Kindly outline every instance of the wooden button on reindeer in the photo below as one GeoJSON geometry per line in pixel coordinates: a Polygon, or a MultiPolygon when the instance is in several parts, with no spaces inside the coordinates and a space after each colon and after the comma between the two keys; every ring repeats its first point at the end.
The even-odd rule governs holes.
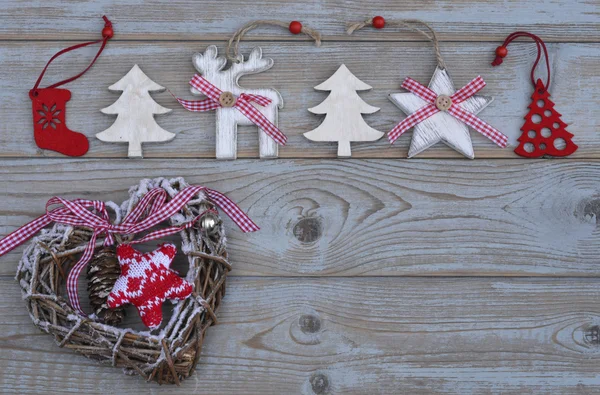
{"type": "MultiPolygon", "coordinates": [[[[259,151],[260,158],[276,158],[278,154],[278,145],[285,145],[287,138],[278,127],[278,114],[283,105],[283,99],[277,90],[268,88],[250,89],[240,87],[239,80],[244,75],[260,73],[270,69],[274,63],[272,59],[263,58],[261,47],[254,48],[246,61],[238,50],[239,43],[244,34],[260,25],[274,25],[288,28],[287,24],[275,21],[256,21],[248,24],[238,30],[228,42],[226,57],[218,56],[217,46],[211,45],[202,53],[196,53],[193,57],[193,65],[199,73],[190,80],[192,94],[207,96],[202,100],[186,100],[176,98],[187,110],[200,112],[216,110],[216,159],[237,159],[237,125],[254,125],[258,127],[259,151]],[[228,59],[232,65],[225,69],[228,59]]],[[[320,34],[303,26],[299,22],[294,21],[288,26],[292,34],[305,33],[314,39],[316,43],[320,44],[320,34]]]]}
{"type": "Polygon", "coordinates": [[[234,95],[230,92],[224,92],[220,94],[219,100],[220,104],[224,107],[229,108],[234,106],[236,102],[236,99],[234,95]]]}

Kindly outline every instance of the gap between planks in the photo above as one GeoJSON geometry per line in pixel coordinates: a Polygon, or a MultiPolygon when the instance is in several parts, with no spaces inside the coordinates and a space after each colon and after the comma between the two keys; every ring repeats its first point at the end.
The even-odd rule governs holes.
{"type": "MultiPolygon", "coordinates": [[[[156,37],[148,38],[146,34],[143,38],[130,37],[122,38],[114,37],[109,42],[129,43],[150,43],[154,42],[161,43],[202,43],[213,44],[216,42],[221,42],[225,45],[232,36],[222,35],[215,36],[207,35],[200,39],[192,38],[176,38],[170,37],[166,38],[156,37]]],[[[347,43],[351,42],[362,43],[394,42],[403,43],[430,43],[430,41],[422,38],[416,34],[414,37],[383,37],[379,38],[369,37],[361,37],[353,35],[348,37],[340,36],[325,36],[321,37],[322,47],[326,46],[326,43],[347,43]]],[[[7,42],[39,43],[48,42],[58,43],[65,42],[65,43],[87,41],[96,39],[98,38],[90,34],[89,37],[63,38],[48,38],[47,36],[38,38],[11,38],[13,37],[0,38],[0,43],[7,42]]],[[[248,42],[267,43],[284,43],[295,42],[312,44],[315,40],[302,38],[275,36],[270,37],[246,35],[240,45],[243,45],[248,42]]],[[[506,37],[500,35],[496,38],[488,38],[480,40],[458,39],[445,39],[442,37],[438,38],[439,42],[458,44],[470,44],[474,43],[489,44],[496,44],[500,45],[506,37]]],[[[595,44],[600,43],[600,39],[578,39],[570,38],[562,40],[556,40],[543,38],[546,44],[595,44]]],[[[513,41],[515,43],[531,43],[531,41],[526,39],[518,38],[513,41]]]]}

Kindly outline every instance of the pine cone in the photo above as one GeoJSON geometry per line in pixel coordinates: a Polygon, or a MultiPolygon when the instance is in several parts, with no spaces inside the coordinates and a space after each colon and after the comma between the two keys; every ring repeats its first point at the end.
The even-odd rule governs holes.
{"type": "Polygon", "coordinates": [[[88,265],[87,277],[88,281],[88,289],[90,304],[95,314],[107,324],[114,326],[119,324],[123,319],[125,315],[124,307],[109,309],[106,304],[107,298],[121,273],[120,266],[114,249],[106,248],[97,252],[88,265]]]}

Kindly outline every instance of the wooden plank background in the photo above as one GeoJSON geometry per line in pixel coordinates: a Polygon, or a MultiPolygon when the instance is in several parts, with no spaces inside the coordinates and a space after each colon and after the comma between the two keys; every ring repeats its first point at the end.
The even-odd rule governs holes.
{"type": "MultiPolygon", "coordinates": [[[[122,201],[141,177],[179,177],[226,192],[262,226],[260,233],[244,235],[227,219],[229,248],[234,267],[218,325],[209,329],[198,372],[178,389],[148,384],[57,347],[51,339],[32,325],[13,277],[22,247],[0,259],[0,393],[196,393],[200,394],[477,393],[600,393],[600,312],[598,280],[600,273],[600,122],[596,112],[600,104],[600,3],[593,1],[408,1],[384,0],[371,10],[361,1],[294,3],[278,0],[174,1],[16,1],[0,0],[0,235],[5,235],[42,213],[45,202],[54,195],[122,201]],[[405,160],[411,132],[390,147],[385,141],[352,145],[353,159],[335,160],[336,144],[310,142],[301,135],[322,121],[305,110],[321,102],[327,94],[312,90],[343,64],[374,89],[360,96],[382,111],[364,118],[374,127],[385,132],[404,116],[387,98],[407,75],[427,83],[436,65],[431,47],[410,31],[362,31],[353,36],[344,35],[344,22],[364,19],[368,14],[383,14],[387,19],[422,18],[440,33],[443,54],[457,87],[481,73],[488,85],[483,92],[496,100],[480,115],[508,135],[514,146],[531,92],[528,78],[536,47],[528,41],[511,44],[509,57],[501,67],[491,68],[494,48],[513,30],[529,30],[542,36],[549,46],[553,82],[550,91],[580,149],[569,159],[519,159],[510,149],[501,150],[476,133],[472,133],[477,160],[466,160],[444,145],[434,146],[417,159],[405,160]],[[271,71],[241,79],[241,86],[277,88],[286,103],[278,119],[289,140],[277,160],[259,160],[256,131],[240,127],[238,161],[214,161],[214,114],[193,114],[180,109],[168,93],[153,95],[157,102],[175,111],[157,119],[162,127],[179,135],[171,143],[144,146],[145,160],[126,160],[126,146],[101,143],[93,137],[114,121],[99,112],[119,97],[106,89],[137,63],[151,79],[184,97],[190,97],[187,82],[194,72],[190,56],[214,43],[223,51],[226,38],[246,21],[273,18],[285,21],[297,19],[324,33],[322,48],[269,27],[252,32],[242,46],[243,54],[259,44],[276,63],[271,71]],[[70,159],[37,148],[33,141],[28,91],[48,58],[61,48],[98,36],[103,13],[113,19],[116,35],[92,70],[68,88],[74,93],[68,105],[67,125],[91,138],[91,150],[84,158],[70,159]]],[[[60,59],[51,69],[45,83],[67,77],[83,69],[97,48],[86,48],[60,59]]]]}

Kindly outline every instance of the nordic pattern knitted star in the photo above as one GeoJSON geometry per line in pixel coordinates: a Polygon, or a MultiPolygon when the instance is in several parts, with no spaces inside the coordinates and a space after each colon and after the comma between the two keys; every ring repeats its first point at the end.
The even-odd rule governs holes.
{"type": "Polygon", "coordinates": [[[143,324],[152,329],[159,327],[162,321],[162,304],[166,299],[175,300],[183,300],[191,294],[193,289],[192,284],[182,279],[177,272],[169,268],[177,251],[174,244],[163,244],[155,251],[143,254],[133,249],[130,245],[124,244],[117,247],[117,256],[121,269],[121,273],[107,299],[107,307],[116,308],[124,304],[130,303],[137,307],[143,324]]]}

